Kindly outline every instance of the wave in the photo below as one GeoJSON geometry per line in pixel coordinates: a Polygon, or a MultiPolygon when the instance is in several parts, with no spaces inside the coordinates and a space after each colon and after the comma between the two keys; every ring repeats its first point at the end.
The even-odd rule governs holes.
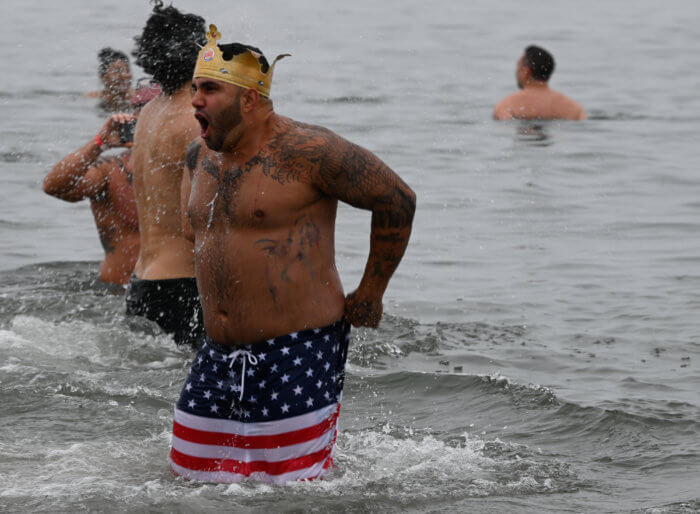
{"type": "Polygon", "coordinates": [[[494,325],[482,322],[452,323],[438,322],[424,325],[416,320],[386,314],[383,318],[382,324],[378,330],[360,328],[353,331],[354,344],[350,347],[349,361],[360,366],[387,369],[385,358],[394,359],[403,358],[414,352],[429,356],[440,356],[451,350],[466,348],[483,343],[498,345],[505,344],[519,344],[527,340],[527,327],[523,325],[494,325]]]}
{"type": "Polygon", "coordinates": [[[319,99],[310,99],[308,103],[319,104],[373,104],[381,104],[387,102],[389,98],[382,96],[371,97],[365,96],[340,96],[338,97],[334,97],[319,99]]]}

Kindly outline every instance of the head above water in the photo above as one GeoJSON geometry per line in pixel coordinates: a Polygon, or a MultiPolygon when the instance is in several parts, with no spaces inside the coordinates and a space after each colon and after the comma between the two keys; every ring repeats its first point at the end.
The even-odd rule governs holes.
{"type": "Polygon", "coordinates": [[[143,68],[145,72],[153,76],[154,81],[160,85],[164,93],[169,95],[175,92],[190,81],[200,47],[205,41],[204,19],[197,15],[183,13],[171,5],[164,8],[161,0],[155,0],[153,11],[148,19],[141,35],[134,38],[136,43],[136,47],[132,54],[136,57],[136,63],[143,68]]]}
{"type": "Polygon", "coordinates": [[[130,89],[132,76],[130,71],[129,60],[126,54],[120,51],[107,47],[100,50],[98,54],[98,62],[99,60],[98,73],[99,77],[107,89],[109,89],[114,92],[127,91],[130,89]]]}
{"type": "Polygon", "coordinates": [[[526,48],[524,53],[518,62],[516,76],[519,87],[523,87],[529,82],[535,81],[542,82],[547,82],[553,72],[555,67],[555,63],[554,59],[550,53],[544,49],[535,45],[531,45],[526,48]]]}
{"type": "Polygon", "coordinates": [[[125,65],[127,70],[129,70],[129,60],[127,54],[109,47],[104,47],[98,53],[98,59],[99,63],[98,72],[99,77],[102,78],[107,72],[111,65],[112,65],[116,62],[121,62],[125,65]]]}

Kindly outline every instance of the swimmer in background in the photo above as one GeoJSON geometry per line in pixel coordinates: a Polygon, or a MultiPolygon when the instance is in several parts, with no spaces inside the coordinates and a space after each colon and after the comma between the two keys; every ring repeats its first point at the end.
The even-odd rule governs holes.
{"type": "Polygon", "coordinates": [[[555,67],[554,59],[548,51],[536,46],[528,46],[523,55],[518,61],[516,69],[516,81],[521,90],[499,101],[494,108],[493,117],[498,120],[523,119],[551,120],[558,119],[581,120],[587,117],[586,112],[580,104],[560,93],[549,88],[548,81],[555,67]]]}
{"type": "Polygon", "coordinates": [[[98,54],[99,65],[98,70],[98,77],[105,87],[100,91],[94,91],[84,95],[91,98],[100,98],[100,107],[109,112],[124,112],[130,110],[130,103],[132,95],[132,76],[127,55],[122,52],[107,47],[100,50],[98,54]]]}
{"type": "Polygon", "coordinates": [[[133,99],[134,115],[122,113],[112,115],[92,140],[57,163],[44,180],[43,189],[45,193],[68,202],[77,202],[89,198],[98,233],[105,253],[105,258],[100,266],[99,279],[104,283],[126,284],[131,274],[139,252],[139,233],[135,199],[132,187],[131,158],[130,149],[118,155],[102,157],[102,151],[112,148],[130,148],[132,144],[119,137],[125,123],[136,118],[141,107],[159,93],[159,88],[148,87],[137,90],[133,99]]]}

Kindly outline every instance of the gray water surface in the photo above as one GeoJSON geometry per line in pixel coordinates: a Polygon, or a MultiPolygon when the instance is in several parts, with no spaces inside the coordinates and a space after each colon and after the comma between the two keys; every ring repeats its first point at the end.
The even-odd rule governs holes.
{"type": "MultiPolygon", "coordinates": [[[[0,8],[0,50],[5,71],[0,77],[0,184],[0,401],[0,511],[244,511],[695,512],[700,510],[700,270],[698,115],[700,111],[699,10],[694,1],[616,3],[599,1],[351,2],[175,2],[217,24],[225,39],[254,43],[270,55],[293,53],[276,68],[273,95],[277,112],[327,127],[375,152],[417,190],[418,206],[411,246],[385,295],[385,320],[379,330],[354,330],[338,442],[337,470],[329,480],[278,487],[257,484],[219,485],[188,483],[174,477],[167,468],[172,412],[192,357],[146,321],[125,319],[123,296],[94,280],[102,253],[87,203],[65,204],[41,193],[41,179],[58,159],[91,139],[105,117],[82,93],[96,88],[96,52],[105,45],[129,51],[150,10],[146,2],[48,2],[5,0],[0,8]],[[490,118],[494,103],[514,90],[515,60],[531,42],[551,50],[558,64],[550,85],[583,103],[591,119],[581,122],[494,122],[490,118]]],[[[341,207],[336,233],[338,266],[347,292],[358,284],[368,252],[369,213],[341,207]]]]}

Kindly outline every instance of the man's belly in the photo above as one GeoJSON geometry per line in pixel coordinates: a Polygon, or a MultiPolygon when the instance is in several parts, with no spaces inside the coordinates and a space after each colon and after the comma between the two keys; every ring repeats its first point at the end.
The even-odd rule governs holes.
{"type": "Polygon", "coordinates": [[[261,237],[261,233],[251,233],[244,236],[205,237],[197,241],[195,248],[197,282],[202,303],[207,334],[218,344],[246,344],[305,329],[326,326],[343,316],[345,300],[341,283],[335,266],[332,239],[311,245],[287,245],[283,238],[261,237]]]}

